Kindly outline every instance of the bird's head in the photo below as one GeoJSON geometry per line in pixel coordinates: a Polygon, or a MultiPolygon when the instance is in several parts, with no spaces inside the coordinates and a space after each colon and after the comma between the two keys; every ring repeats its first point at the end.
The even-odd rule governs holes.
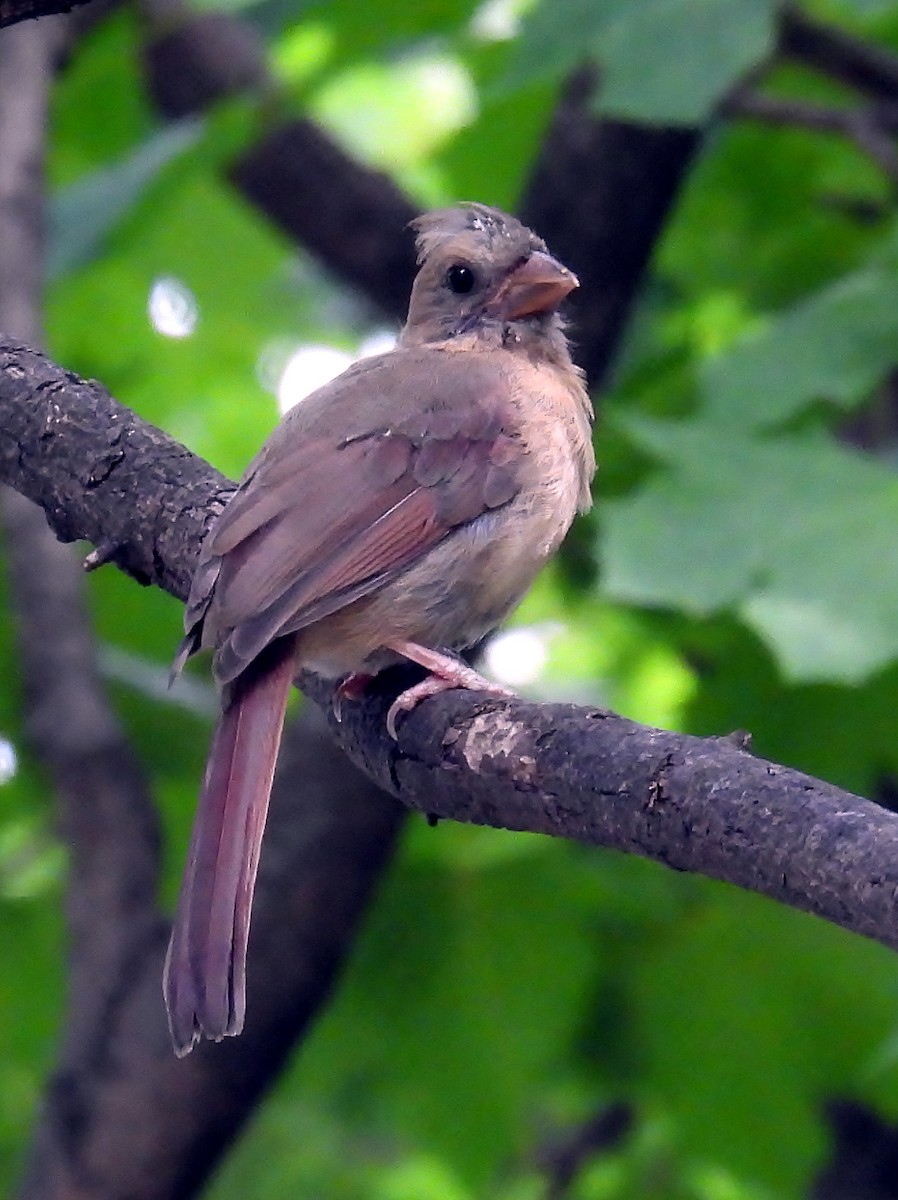
{"type": "Polygon", "coordinates": [[[419,269],[412,292],[407,325],[402,339],[405,344],[435,343],[468,334],[481,334],[502,344],[530,342],[546,334],[561,333],[557,306],[579,284],[576,276],[548,253],[545,243],[517,219],[498,210],[479,204],[471,203],[426,214],[412,223],[417,236],[419,269]]]}

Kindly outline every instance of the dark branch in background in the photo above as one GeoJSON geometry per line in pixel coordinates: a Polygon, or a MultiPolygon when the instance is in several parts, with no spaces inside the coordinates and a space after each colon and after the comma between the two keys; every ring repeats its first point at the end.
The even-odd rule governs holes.
{"type": "Polygon", "coordinates": [[[835,1100],[826,1105],[826,1119],[833,1148],[831,1160],[820,1172],[813,1184],[810,1194],[811,1200],[896,1200],[898,1190],[898,1129],[870,1110],[851,1100],[835,1100]]]}
{"type": "MultiPolygon", "coordinates": [[[[155,926],[129,931],[126,912],[118,911],[131,954],[121,956],[117,990],[107,989],[111,963],[104,955],[97,960],[99,974],[90,992],[81,994],[90,1030],[72,1024],[66,1041],[89,1031],[93,1037],[81,1040],[76,1057],[65,1054],[51,1079],[27,1178],[20,1194],[23,1200],[103,1200],[181,1200],[196,1195],[326,1001],[377,878],[393,850],[402,812],[354,768],[336,747],[311,705],[298,724],[293,723],[285,736],[261,864],[249,968],[253,978],[252,1017],[242,1037],[221,1045],[203,1044],[185,1061],[174,1058],[162,1009],[160,980],[169,924],[157,915],[155,926]]],[[[121,837],[121,814],[112,814],[121,837]]]]}
{"type": "Polygon", "coordinates": [[[779,98],[738,89],[729,96],[721,108],[725,116],[752,119],[767,124],[810,129],[818,132],[835,133],[853,142],[861,152],[871,159],[894,184],[898,186],[898,145],[894,139],[898,128],[898,105],[880,105],[850,109],[829,107],[794,99],[779,98]]]}
{"type": "Polygon", "coordinates": [[[657,239],[702,139],[698,130],[644,127],[624,122],[597,119],[589,110],[589,102],[596,85],[595,72],[584,68],[566,84],[520,206],[523,219],[545,238],[554,253],[577,273],[582,285],[570,303],[577,362],[585,369],[592,389],[605,385],[621,338],[657,239]]]}
{"type": "Polygon", "coordinates": [[[233,165],[228,176],[240,192],[270,218],[280,228],[322,260],[332,271],[397,321],[405,320],[415,260],[412,234],[406,226],[421,211],[408,200],[389,177],[351,160],[324,131],[307,119],[295,119],[274,126],[233,165]]]}
{"type": "Polygon", "coordinates": [[[538,1148],[535,1157],[537,1167],[547,1176],[546,1200],[561,1200],[568,1195],[578,1176],[593,1159],[618,1147],[632,1129],[636,1115],[630,1104],[616,1103],[603,1108],[576,1127],[551,1136],[538,1148]]]}
{"type": "MultiPolygon", "coordinates": [[[[421,811],[457,820],[546,833],[641,854],[675,867],[723,879],[806,910],[892,946],[898,946],[898,816],[820,781],[753,757],[732,739],[703,739],[652,729],[603,711],[490,699],[456,691],[425,702],[401,723],[398,743],[386,735],[384,713],[399,684],[388,674],[362,703],[345,706],[342,725],[329,718],[341,745],[381,787],[421,811]]],[[[0,478],[37,496],[42,492],[73,500],[64,527],[76,534],[79,512],[94,522],[98,511],[109,511],[103,498],[78,501],[84,444],[67,455],[66,427],[72,416],[62,371],[59,388],[48,396],[45,384],[55,368],[32,352],[0,341],[0,478]],[[41,486],[43,475],[56,477],[52,487],[41,486]],[[29,397],[23,380],[35,379],[29,397]]],[[[150,513],[154,494],[171,485],[150,467],[134,470],[125,453],[117,468],[128,472],[138,513],[150,513]]],[[[308,679],[305,690],[329,713],[332,690],[320,680],[308,679]]],[[[99,446],[106,440],[98,414],[114,414],[117,406],[107,396],[91,410],[99,446]]],[[[158,578],[182,579],[186,563],[162,562],[158,578]]],[[[220,494],[220,477],[209,469],[209,500],[220,494]]],[[[197,518],[193,505],[179,518],[195,530],[197,518]]],[[[153,539],[135,521],[134,536],[143,543],[153,539]]],[[[165,546],[187,545],[182,533],[165,546]]]]}
{"type": "Polygon", "coordinates": [[[851,107],[826,106],[798,99],[767,95],[757,91],[753,83],[736,88],[724,101],[720,110],[726,116],[841,135],[851,141],[882,170],[892,183],[898,185],[898,55],[834,27],[809,18],[794,5],[787,4],[781,13],[777,57],[794,61],[833,80],[865,97],[868,103],[851,107]]]}
{"type": "Polygon", "coordinates": [[[898,96],[898,56],[883,47],[871,43],[835,27],[810,18],[795,4],[786,4],[781,15],[778,50],[781,55],[791,58],[870,97],[887,99],[898,96]]]}
{"type": "MultiPolygon", "coordinates": [[[[0,493],[5,562],[23,678],[26,727],[31,747],[53,780],[58,822],[71,851],[70,881],[66,893],[66,913],[70,943],[66,1015],[57,1078],[78,1079],[80,1064],[114,1015],[121,989],[139,963],[145,943],[158,933],[160,923],[155,904],[160,831],[141,771],[104,696],[86,610],[82,576],[74,556],[52,535],[42,511],[18,493],[5,488],[0,493]]],[[[0,41],[0,326],[34,341],[40,340],[44,133],[55,57],[60,43],[58,22],[44,22],[6,31],[0,41]]],[[[51,1150],[55,1129],[53,1098],[47,1097],[32,1147],[29,1180],[56,1161],[51,1150]]]]}
{"type": "MultiPolygon", "coordinates": [[[[18,493],[3,488],[0,497],[6,567],[23,677],[26,726],[31,747],[53,779],[57,818],[73,854],[66,906],[70,944],[66,1033],[60,1059],[70,1071],[85,1046],[93,1043],[98,1015],[108,1011],[121,980],[107,969],[113,961],[125,971],[129,946],[139,946],[154,925],[158,832],[154,813],[138,766],[103,695],[85,607],[82,576],[74,557],[53,536],[41,511],[18,493]]],[[[40,283],[42,271],[43,135],[59,30],[55,22],[9,30],[0,39],[0,324],[36,342],[40,337],[40,283]]],[[[49,1127],[45,1122],[37,1136],[33,1159],[41,1157],[49,1127]]]]}

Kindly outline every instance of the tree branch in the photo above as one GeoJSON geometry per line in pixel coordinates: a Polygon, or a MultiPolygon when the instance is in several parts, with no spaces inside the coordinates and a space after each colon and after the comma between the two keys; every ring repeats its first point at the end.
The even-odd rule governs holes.
{"type": "Polygon", "coordinates": [[[46,357],[0,335],[0,387],[4,426],[0,440],[0,477],[16,480],[15,488],[42,507],[56,536],[65,543],[84,538],[102,549],[102,555],[143,584],[154,584],[185,600],[200,543],[234,485],[184,447],[113,400],[101,385],[56,367],[46,357]]]}
{"type": "Polygon", "coordinates": [[[308,119],[296,117],[274,126],[230,166],[229,180],[276,225],[319,258],[332,271],[398,323],[405,318],[415,265],[414,239],[407,226],[420,211],[388,176],[354,161],[324,131],[308,119]]]}
{"type": "Polygon", "coordinates": [[[553,1133],[538,1147],[534,1156],[536,1164],[546,1177],[547,1187],[544,1200],[563,1200],[572,1194],[572,1187],[581,1171],[593,1160],[619,1146],[630,1132],[635,1122],[635,1112],[630,1104],[619,1102],[605,1106],[574,1127],[553,1133]]]}
{"type": "Polygon", "coordinates": [[[778,49],[780,54],[791,58],[864,94],[876,99],[895,99],[898,94],[898,56],[884,47],[807,16],[796,4],[785,4],[781,13],[778,49]]]}
{"type": "MultiPolygon", "coordinates": [[[[400,724],[397,744],[383,732],[386,709],[396,691],[395,680],[383,680],[364,706],[346,708],[341,726],[331,723],[345,750],[377,781],[407,805],[438,817],[552,835],[629,852],[756,891],[898,949],[898,815],[792,769],[752,756],[736,738],[696,738],[642,726],[610,712],[563,705],[477,699],[458,692],[448,693],[438,705],[421,705],[400,724]]],[[[303,683],[305,692],[326,707],[331,689],[310,678],[303,683]]]]}
{"type": "MultiPolygon", "coordinates": [[[[292,117],[268,123],[258,139],[232,164],[227,174],[233,186],[283,232],[303,245],[341,279],[358,290],[395,321],[404,320],[415,261],[413,239],[406,227],[420,210],[387,175],[358,163],[327,133],[309,119],[292,117]]],[[[160,114],[172,120],[205,110],[217,101],[241,91],[255,91],[269,102],[277,89],[268,69],[264,44],[256,28],[229,13],[195,13],[179,0],[141,0],[140,10],[149,31],[142,55],[148,90],[160,114]]]]}
{"type": "Polygon", "coordinates": [[[852,109],[825,106],[797,99],[769,96],[746,89],[737,89],[728,96],[721,107],[723,115],[752,119],[766,124],[805,128],[819,132],[836,133],[853,142],[861,152],[871,159],[894,183],[898,184],[898,147],[893,139],[898,127],[898,110],[893,102],[852,109]]]}
{"type": "Polygon", "coordinates": [[[721,107],[725,115],[837,134],[848,138],[894,182],[898,182],[898,148],[894,142],[898,129],[898,55],[884,47],[807,16],[797,5],[788,3],[781,10],[778,46],[778,57],[793,60],[859,93],[872,102],[853,108],[824,106],[799,99],[770,96],[759,93],[749,85],[738,88],[725,99],[721,107]]]}
{"type": "Polygon", "coordinates": [[[596,72],[587,67],[575,73],[565,85],[520,205],[523,219],[544,237],[554,253],[577,273],[582,286],[571,298],[572,335],[578,359],[593,390],[605,385],[613,367],[620,341],[658,238],[702,140],[698,129],[654,127],[596,117],[590,110],[590,99],[597,86],[596,72]]]}
{"type": "MultiPolygon", "coordinates": [[[[457,691],[427,701],[401,722],[396,744],[385,734],[385,708],[398,687],[395,673],[383,676],[363,704],[344,705],[343,723],[330,722],[341,744],[379,785],[410,805],[437,816],[507,828],[529,830],[620,849],[749,888],[895,947],[898,942],[898,815],[798,772],[754,757],[731,739],[703,739],[647,728],[605,711],[497,700],[457,691]]],[[[78,464],[98,457],[88,449],[91,435],[103,457],[111,426],[131,429],[116,467],[129,478],[128,494],[118,502],[132,514],[124,533],[138,547],[154,544],[157,563],[154,578],[180,595],[195,554],[191,540],[205,525],[199,506],[203,490],[212,502],[222,495],[221,476],[177,445],[166,454],[164,436],[121,408],[96,385],[83,385],[31,351],[0,341],[0,477],[35,498],[52,497],[51,519],[70,536],[104,536],[103,513],[122,538],[121,516],[108,508],[111,498],[84,488],[78,464]],[[156,511],[157,498],[166,496],[174,533],[160,539],[156,511]],[[185,494],[177,473],[188,470],[190,506],[171,504],[171,497],[185,494]],[[160,448],[157,463],[145,454],[150,441],[160,448]],[[29,392],[24,380],[38,377],[44,386],[29,392]],[[131,444],[145,447],[133,462],[128,456],[131,444]],[[80,409],[86,398],[95,398],[87,413],[80,409]],[[51,401],[46,384],[57,375],[51,401]]],[[[329,713],[332,693],[329,685],[309,677],[304,689],[329,713]]],[[[139,561],[142,554],[128,544],[121,547],[123,561],[139,561]]]]}

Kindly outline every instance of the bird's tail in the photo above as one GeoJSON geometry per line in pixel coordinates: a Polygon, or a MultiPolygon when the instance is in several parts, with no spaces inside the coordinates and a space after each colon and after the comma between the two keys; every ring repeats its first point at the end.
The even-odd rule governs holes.
{"type": "Polygon", "coordinates": [[[244,1023],[246,956],[253,892],[272,782],[294,668],[294,641],[285,637],[270,645],[232,685],[213,736],[164,971],[164,993],[175,1052],[183,1057],[203,1035],[215,1040],[241,1032],[244,1023]]]}

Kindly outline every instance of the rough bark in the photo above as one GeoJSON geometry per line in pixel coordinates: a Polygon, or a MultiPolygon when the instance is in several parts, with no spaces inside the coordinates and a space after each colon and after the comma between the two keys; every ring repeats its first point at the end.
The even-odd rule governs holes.
{"type": "Polygon", "coordinates": [[[55,534],[63,543],[85,538],[98,547],[96,559],[111,560],[140,582],[154,584],[182,599],[186,597],[200,541],[234,485],[181,445],[113,400],[101,385],[60,369],[40,354],[0,335],[0,375],[7,406],[4,411],[0,453],[3,477],[18,477],[17,489],[42,507],[55,534]]]}

